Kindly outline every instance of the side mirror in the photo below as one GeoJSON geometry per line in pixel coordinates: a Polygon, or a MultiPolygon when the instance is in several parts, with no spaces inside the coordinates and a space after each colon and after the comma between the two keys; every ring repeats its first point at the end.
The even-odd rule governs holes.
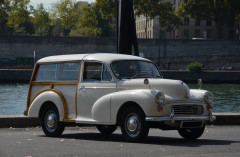
{"type": "Polygon", "coordinates": [[[203,88],[202,87],[202,79],[198,79],[198,85],[200,86],[199,89],[203,88]]]}

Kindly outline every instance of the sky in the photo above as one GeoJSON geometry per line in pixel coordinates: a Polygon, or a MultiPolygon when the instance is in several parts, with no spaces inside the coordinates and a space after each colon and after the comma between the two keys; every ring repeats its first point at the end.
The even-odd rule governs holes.
{"type": "MultiPolygon", "coordinates": [[[[31,6],[32,4],[35,8],[37,5],[38,4],[43,3],[44,7],[48,8],[49,6],[50,8],[51,4],[56,2],[60,0],[30,0],[31,2],[31,6]]],[[[97,0],[75,0],[78,1],[85,1],[89,3],[92,3],[96,1],[97,0]]]]}

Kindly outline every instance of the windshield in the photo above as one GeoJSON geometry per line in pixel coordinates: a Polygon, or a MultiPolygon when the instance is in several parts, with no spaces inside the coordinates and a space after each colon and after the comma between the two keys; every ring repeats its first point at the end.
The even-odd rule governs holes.
{"type": "Polygon", "coordinates": [[[115,76],[120,79],[124,79],[141,78],[161,78],[161,75],[157,68],[153,63],[145,61],[134,61],[129,60],[125,61],[116,61],[111,64],[111,67],[115,76]]]}

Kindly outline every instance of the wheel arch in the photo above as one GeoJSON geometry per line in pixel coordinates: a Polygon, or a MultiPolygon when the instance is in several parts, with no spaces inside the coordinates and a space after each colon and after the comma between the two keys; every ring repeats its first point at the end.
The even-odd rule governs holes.
{"type": "Polygon", "coordinates": [[[59,91],[55,90],[46,90],[41,92],[33,99],[33,100],[30,106],[29,105],[28,116],[31,117],[41,117],[42,112],[46,106],[50,105],[54,105],[57,109],[59,114],[59,120],[62,121],[68,117],[68,107],[66,103],[65,99],[61,93],[59,91]]]}
{"type": "Polygon", "coordinates": [[[116,118],[117,125],[120,125],[123,118],[122,115],[127,108],[133,108],[133,107],[137,108],[142,112],[145,117],[147,115],[145,113],[139,104],[133,101],[129,101],[127,102],[126,102],[122,105],[118,111],[117,116],[117,120],[116,118]]]}

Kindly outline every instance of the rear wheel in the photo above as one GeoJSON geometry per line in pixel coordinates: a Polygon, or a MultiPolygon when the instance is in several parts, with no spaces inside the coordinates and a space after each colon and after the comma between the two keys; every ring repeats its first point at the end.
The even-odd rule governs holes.
{"type": "Polygon", "coordinates": [[[98,125],[97,128],[102,134],[108,134],[109,135],[113,133],[117,128],[117,126],[113,125],[98,125]]]}
{"type": "Polygon", "coordinates": [[[61,135],[62,135],[63,131],[64,131],[65,127],[64,123],[59,121],[59,115],[58,111],[56,107],[51,105],[52,106],[47,106],[43,111],[43,113],[41,119],[41,123],[43,131],[44,132],[46,136],[53,137],[57,137],[61,135]]]}
{"type": "Polygon", "coordinates": [[[146,125],[144,113],[138,108],[137,107],[133,107],[128,109],[124,112],[122,121],[121,122],[121,129],[122,133],[126,140],[136,142],[141,140],[147,136],[149,131],[149,127],[146,125]]]}
{"type": "Polygon", "coordinates": [[[205,125],[201,128],[182,128],[178,130],[178,132],[184,139],[191,140],[195,140],[202,136],[202,133],[203,135],[205,129],[205,125]]]}

